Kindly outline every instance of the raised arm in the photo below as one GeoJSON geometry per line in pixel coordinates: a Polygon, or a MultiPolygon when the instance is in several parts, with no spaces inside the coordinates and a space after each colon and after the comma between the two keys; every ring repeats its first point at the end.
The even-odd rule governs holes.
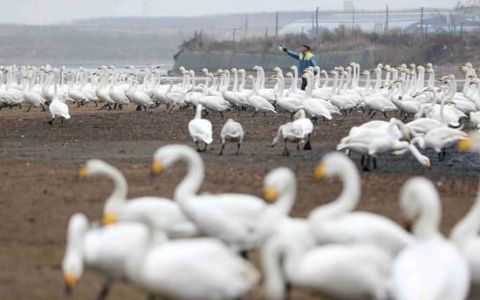
{"type": "Polygon", "coordinates": [[[289,56],[297,60],[299,60],[300,59],[299,54],[299,53],[289,50],[286,48],[282,46],[280,46],[279,49],[280,50],[284,52],[289,56]]]}

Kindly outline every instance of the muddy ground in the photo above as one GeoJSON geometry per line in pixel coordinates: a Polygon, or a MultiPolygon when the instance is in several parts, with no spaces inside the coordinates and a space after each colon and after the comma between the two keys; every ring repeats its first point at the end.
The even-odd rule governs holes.
{"type": "MultiPolygon", "coordinates": [[[[131,107],[123,111],[100,111],[92,105],[79,108],[71,107],[72,119],[63,125],[49,126],[46,112],[4,109],[0,111],[0,265],[0,299],[64,299],[61,266],[68,218],[75,212],[84,212],[92,221],[100,218],[103,204],[111,188],[111,182],[103,179],[78,181],[77,174],[80,165],[90,158],[103,159],[119,168],[126,176],[130,185],[129,196],[159,195],[171,197],[173,189],[183,175],[184,167],[178,167],[152,182],[148,179],[149,167],[154,150],[164,145],[175,143],[189,143],[187,124],[194,114],[192,110],[169,113],[162,108],[138,113],[131,107]]],[[[225,157],[218,156],[219,146],[216,142],[203,157],[206,161],[207,175],[202,190],[213,192],[239,192],[260,195],[263,175],[277,166],[288,166],[296,172],[299,190],[293,216],[304,217],[313,208],[335,198],[340,190],[339,182],[332,180],[319,183],[312,179],[312,169],[325,153],[333,150],[338,142],[354,124],[360,124],[368,120],[362,113],[354,113],[347,117],[337,117],[332,122],[319,123],[316,127],[313,140],[313,152],[295,151],[292,145],[292,156],[287,158],[281,156],[282,149],[268,147],[279,125],[289,120],[287,114],[271,115],[265,120],[261,115],[252,120],[250,113],[229,112],[225,115],[240,120],[247,132],[240,156],[233,155],[235,147],[228,144],[225,157]]],[[[378,170],[362,174],[363,191],[359,209],[380,213],[400,222],[398,202],[399,189],[409,177],[419,175],[433,179],[441,194],[444,212],[442,228],[446,233],[465,213],[473,202],[477,189],[480,158],[472,154],[460,154],[452,150],[444,162],[439,163],[432,152],[426,153],[432,158],[433,169],[425,169],[410,156],[398,157],[380,157],[378,170]]],[[[101,286],[100,276],[88,271],[76,290],[72,299],[93,299],[101,286]]],[[[144,294],[124,284],[116,284],[109,299],[145,299],[144,294]]],[[[218,114],[209,114],[217,140],[223,122],[218,114]]],[[[304,299],[307,295],[300,291],[294,291],[293,298],[304,299]]],[[[470,299],[480,299],[480,293],[474,290],[470,299]]],[[[249,298],[258,299],[260,294],[257,289],[249,298]]]]}

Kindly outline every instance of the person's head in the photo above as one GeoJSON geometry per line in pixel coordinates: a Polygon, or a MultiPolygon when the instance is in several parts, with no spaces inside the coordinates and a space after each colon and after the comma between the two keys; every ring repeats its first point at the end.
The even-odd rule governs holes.
{"type": "Polygon", "coordinates": [[[309,46],[305,44],[303,45],[302,46],[302,50],[301,48],[302,53],[306,53],[311,51],[311,50],[310,46],[309,46]]]}

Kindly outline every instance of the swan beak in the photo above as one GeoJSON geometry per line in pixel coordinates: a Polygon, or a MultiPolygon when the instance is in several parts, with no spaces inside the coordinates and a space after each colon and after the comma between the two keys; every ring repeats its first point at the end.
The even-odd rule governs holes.
{"type": "Polygon", "coordinates": [[[153,175],[157,175],[161,173],[162,173],[163,169],[164,169],[162,161],[158,160],[154,160],[152,164],[151,171],[151,172],[153,175]]]}
{"type": "Polygon", "coordinates": [[[460,140],[457,144],[457,149],[462,152],[465,152],[471,149],[473,143],[471,138],[467,138],[460,140]]]}
{"type": "Polygon", "coordinates": [[[427,161],[425,165],[426,168],[430,169],[432,166],[431,161],[427,161]]]}
{"type": "Polygon", "coordinates": [[[321,180],[325,177],[327,169],[325,165],[324,164],[320,164],[315,168],[314,175],[314,176],[316,180],[321,180]]]}
{"type": "Polygon", "coordinates": [[[264,197],[267,202],[274,203],[277,198],[278,194],[276,190],[277,189],[271,186],[267,186],[269,187],[265,187],[264,192],[264,197]]]}
{"type": "Polygon", "coordinates": [[[78,282],[77,278],[73,273],[69,272],[65,272],[64,275],[65,288],[65,292],[68,294],[71,294],[73,287],[76,286],[77,282],[78,282]]]}
{"type": "Polygon", "coordinates": [[[114,213],[105,213],[102,218],[102,222],[104,226],[108,226],[116,224],[118,221],[118,215],[114,213]]]}
{"type": "Polygon", "coordinates": [[[88,178],[88,173],[89,173],[87,168],[86,166],[82,166],[79,171],[79,178],[83,180],[84,179],[88,178]]]}

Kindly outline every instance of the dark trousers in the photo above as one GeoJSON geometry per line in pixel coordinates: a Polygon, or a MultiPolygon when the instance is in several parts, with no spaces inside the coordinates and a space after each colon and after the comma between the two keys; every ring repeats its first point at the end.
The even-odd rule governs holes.
{"type": "Polygon", "coordinates": [[[307,79],[303,78],[302,77],[302,81],[301,90],[305,90],[307,86],[307,79]]]}

